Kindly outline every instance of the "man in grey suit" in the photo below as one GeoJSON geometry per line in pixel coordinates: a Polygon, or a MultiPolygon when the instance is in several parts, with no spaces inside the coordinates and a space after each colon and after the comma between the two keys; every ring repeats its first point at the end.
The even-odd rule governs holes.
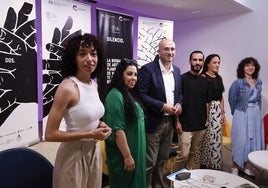
{"type": "Polygon", "coordinates": [[[181,124],[179,123],[178,116],[182,111],[181,107],[182,103],[180,69],[174,65],[172,63],[174,59],[176,50],[174,41],[167,39],[162,39],[159,44],[156,58],[151,62],[143,66],[142,67],[139,72],[139,81],[138,85],[140,98],[145,108],[146,143],[147,141],[146,150],[146,168],[147,188],[151,188],[165,187],[163,179],[164,163],[169,159],[169,151],[173,137],[174,129],[175,127],[176,131],[181,131],[181,124]]]}

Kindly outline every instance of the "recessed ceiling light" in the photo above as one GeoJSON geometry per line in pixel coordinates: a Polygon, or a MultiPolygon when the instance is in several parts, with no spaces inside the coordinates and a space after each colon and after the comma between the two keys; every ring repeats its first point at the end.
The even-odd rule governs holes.
{"type": "Polygon", "coordinates": [[[200,11],[192,11],[192,14],[196,14],[202,12],[200,11]]]}
{"type": "Polygon", "coordinates": [[[182,7],[184,5],[181,4],[176,5],[172,6],[175,8],[182,7]]]}

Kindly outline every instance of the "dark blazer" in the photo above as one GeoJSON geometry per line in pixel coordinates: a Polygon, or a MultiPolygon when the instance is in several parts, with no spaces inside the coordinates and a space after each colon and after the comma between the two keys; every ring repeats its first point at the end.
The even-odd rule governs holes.
{"type": "MultiPolygon", "coordinates": [[[[145,108],[145,121],[146,133],[150,133],[154,132],[161,122],[161,121],[165,113],[161,110],[165,102],[166,104],[166,99],[164,83],[161,70],[159,64],[157,55],[153,62],[143,65],[139,71],[138,78],[138,87],[140,99],[142,103],[145,108]]],[[[182,105],[183,98],[181,88],[181,77],[180,69],[173,65],[174,72],[173,72],[175,84],[174,100],[174,104],[179,103],[182,105]]]]}

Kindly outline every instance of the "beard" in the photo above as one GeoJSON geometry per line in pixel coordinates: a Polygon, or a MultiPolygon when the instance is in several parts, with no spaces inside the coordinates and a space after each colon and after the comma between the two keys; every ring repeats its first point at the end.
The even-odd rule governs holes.
{"type": "Polygon", "coordinates": [[[191,66],[191,70],[195,73],[200,73],[202,68],[202,66],[198,65],[193,66],[192,64],[191,66]]]}

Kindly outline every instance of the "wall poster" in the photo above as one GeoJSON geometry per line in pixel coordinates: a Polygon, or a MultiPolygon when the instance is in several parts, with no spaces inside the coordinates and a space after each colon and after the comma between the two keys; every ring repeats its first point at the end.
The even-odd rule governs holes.
{"type": "Polygon", "coordinates": [[[174,25],[173,21],[164,20],[149,18],[143,17],[139,17],[138,24],[138,50],[137,54],[138,58],[138,64],[141,66],[149,62],[153,61],[154,58],[157,53],[157,50],[159,42],[164,38],[173,39],[173,29],[174,25]]]}
{"type": "MultiPolygon", "coordinates": [[[[64,46],[70,37],[80,34],[87,33],[91,33],[91,6],[74,1],[70,0],[42,0],[42,35],[43,73],[43,131],[45,131],[46,122],[49,111],[53,102],[54,95],[58,85],[62,81],[62,77],[59,69],[61,61],[62,51],[64,46]]],[[[65,129],[62,123],[61,129],[65,129]]]]}
{"type": "Polygon", "coordinates": [[[106,10],[97,9],[97,35],[102,39],[104,47],[106,57],[107,67],[106,77],[101,79],[106,79],[107,85],[110,81],[117,65],[123,58],[133,58],[133,17],[131,16],[113,12],[110,12],[106,10]]]}
{"type": "Polygon", "coordinates": [[[3,0],[2,2],[1,0],[0,15],[0,150],[16,147],[21,147],[33,144],[39,141],[38,129],[37,78],[37,57],[36,34],[36,27],[35,0],[28,0],[24,1],[18,0],[3,0]]]}

